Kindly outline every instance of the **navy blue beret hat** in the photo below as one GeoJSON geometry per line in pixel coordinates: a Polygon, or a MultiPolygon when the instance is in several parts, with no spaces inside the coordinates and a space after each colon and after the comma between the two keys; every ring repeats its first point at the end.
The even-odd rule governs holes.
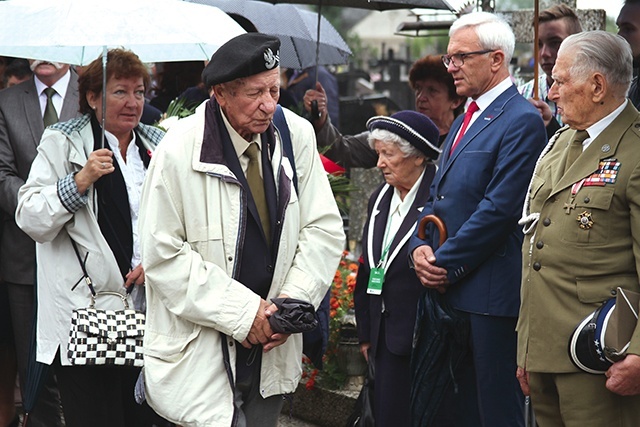
{"type": "Polygon", "coordinates": [[[436,159],[441,152],[437,145],[439,140],[440,134],[438,129],[434,123],[426,116],[420,113],[408,110],[404,110],[396,113],[389,117],[385,116],[377,116],[370,118],[367,122],[367,127],[370,132],[376,129],[383,129],[393,133],[401,137],[406,140],[429,158],[436,159]]]}
{"type": "Polygon", "coordinates": [[[618,286],[615,292],[616,296],[606,301],[592,313],[586,316],[576,328],[569,341],[569,354],[572,361],[577,367],[586,372],[593,373],[605,373],[612,364],[624,358],[631,343],[638,321],[638,304],[640,304],[640,294],[618,286]]]}
{"type": "Polygon", "coordinates": [[[279,66],[279,55],[280,41],[277,37],[253,32],[240,35],[229,40],[216,51],[202,73],[202,80],[208,88],[215,85],[258,74],[262,72],[271,70],[279,66]]]}
{"type": "Polygon", "coordinates": [[[583,320],[576,328],[569,341],[569,354],[572,362],[580,369],[586,372],[594,374],[601,374],[606,372],[613,363],[606,357],[603,344],[606,330],[606,324],[611,312],[615,307],[615,298],[612,298],[586,317],[583,320]]]}

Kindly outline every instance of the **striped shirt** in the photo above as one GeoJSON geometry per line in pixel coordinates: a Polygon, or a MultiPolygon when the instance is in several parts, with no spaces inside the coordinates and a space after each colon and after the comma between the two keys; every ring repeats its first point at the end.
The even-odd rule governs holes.
{"type": "MultiPolygon", "coordinates": [[[[538,77],[538,93],[539,99],[543,99],[549,106],[552,114],[558,122],[561,127],[563,124],[560,113],[558,113],[556,103],[548,99],[549,87],[547,81],[547,76],[544,74],[538,77]]],[[[533,97],[533,85],[534,81],[530,79],[530,81],[518,87],[518,91],[520,92],[522,96],[528,99],[533,97]]]]}

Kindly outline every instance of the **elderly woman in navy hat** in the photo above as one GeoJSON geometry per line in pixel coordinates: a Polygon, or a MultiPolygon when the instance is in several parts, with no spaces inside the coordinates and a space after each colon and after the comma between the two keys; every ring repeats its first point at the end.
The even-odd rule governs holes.
{"type": "Polygon", "coordinates": [[[375,366],[375,381],[374,414],[377,427],[390,426],[407,426],[410,422],[410,359],[417,302],[424,288],[408,265],[407,243],[414,229],[419,210],[427,201],[430,185],[436,170],[433,160],[441,153],[438,147],[439,130],[429,118],[415,111],[401,111],[389,117],[379,116],[371,118],[367,123],[370,147],[378,154],[377,166],[383,174],[385,181],[371,196],[368,206],[368,219],[365,225],[362,239],[363,257],[358,274],[355,292],[355,307],[361,351],[368,360],[372,355],[375,366]]]}

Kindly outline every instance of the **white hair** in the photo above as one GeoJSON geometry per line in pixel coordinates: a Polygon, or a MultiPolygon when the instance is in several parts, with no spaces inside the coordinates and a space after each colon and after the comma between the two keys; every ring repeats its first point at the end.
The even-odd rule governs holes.
{"type": "Polygon", "coordinates": [[[463,15],[452,24],[449,31],[449,37],[452,37],[454,33],[463,28],[473,28],[483,49],[498,49],[503,51],[505,55],[505,65],[508,66],[514,53],[515,45],[515,37],[511,27],[504,18],[498,15],[487,12],[475,12],[463,15]]]}
{"type": "Polygon", "coordinates": [[[625,96],[629,89],[633,75],[632,63],[633,59],[632,51],[627,41],[619,35],[598,30],[579,33],[571,35],[564,40],[559,48],[558,55],[565,53],[572,61],[569,71],[570,75],[582,79],[587,78],[588,74],[595,72],[601,73],[620,95],[625,96]]]}
{"type": "Polygon", "coordinates": [[[369,146],[373,149],[375,149],[375,142],[376,140],[386,144],[395,144],[403,154],[405,158],[410,156],[426,158],[425,154],[423,153],[405,139],[396,134],[385,129],[376,128],[369,133],[368,140],[369,146]]]}

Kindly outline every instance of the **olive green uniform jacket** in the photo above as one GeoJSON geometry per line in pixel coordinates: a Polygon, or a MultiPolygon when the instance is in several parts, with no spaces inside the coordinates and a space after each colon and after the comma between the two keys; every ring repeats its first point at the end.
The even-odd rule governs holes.
{"type": "MultiPolygon", "coordinates": [[[[523,277],[520,316],[517,326],[518,336],[518,366],[525,367],[529,372],[562,373],[579,371],[570,360],[568,353],[568,341],[577,324],[606,300],[615,295],[617,287],[639,292],[640,250],[640,114],[629,102],[618,117],[598,136],[590,144],[564,173],[568,145],[573,139],[576,131],[566,127],[559,131],[544,152],[534,173],[525,205],[525,216],[529,220],[525,225],[525,236],[523,244],[523,277]],[[568,209],[567,204],[576,205],[568,209]]],[[[640,328],[636,327],[628,353],[640,354],[640,328]]]]}

